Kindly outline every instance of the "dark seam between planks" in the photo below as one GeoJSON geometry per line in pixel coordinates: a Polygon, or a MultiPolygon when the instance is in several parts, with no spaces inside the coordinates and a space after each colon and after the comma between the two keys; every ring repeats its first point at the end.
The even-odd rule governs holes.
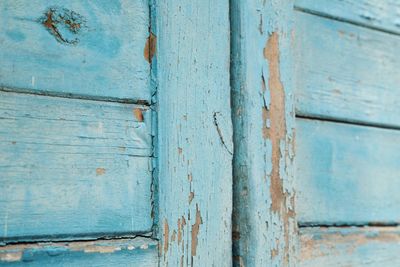
{"type": "Polygon", "coordinates": [[[299,222],[298,225],[299,228],[316,228],[323,227],[330,228],[328,227],[343,228],[355,228],[374,227],[399,227],[400,223],[396,222],[371,222],[357,223],[353,222],[329,223],[308,222],[299,222]]]}
{"type": "Polygon", "coordinates": [[[400,130],[400,126],[394,125],[383,124],[375,123],[368,123],[361,121],[349,119],[350,120],[334,118],[327,116],[309,115],[305,115],[297,113],[296,118],[308,120],[313,120],[325,122],[339,123],[344,124],[359,126],[374,128],[380,129],[393,130],[400,130]]]}
{"type": "Polygon", "coordinates": [[[6,245],[27,244],[34,244],[46,242],[56,243],[75,242],[96,241],[119,240],[131,240],[139,237],[144,238],[151,240],[157,241],[159,239],[152,237],[152,232],[139,232],[137,233],[128,233],[106,234],[96,233],[74,234],[53,235],[51,236],[47,235],[41,236],[26,236],[14,237],[0,238],[0,249],[6,245]]]}
{"type": "Polygon", "coordinates": [[[43,91],[39,91],[27,89],[13,88],[0,86],[0,92],[4,92],[20,94],[26,94],[43,96],[60,98],[71,99],[85,100],[105,102],[113,102],[125,104],[132,104],[141,105],[147,107],[151,106],[148,100],[135,99],[131,99],[111,97],[92,96],[88,95],[83,95],[68,93],[57,92],[43,91]]]}
{"type": "Polygon", "coordinates": [[[40,240],[20,242],[8,243],[4,245],[0,245],[0,250],[8,249],[7,248],[8,246],[25,245],[27,246],[32,245],[39,245],[44,243],[53,245],[62,244],[69,243],[67,244],[80,243],[86,243],[84,242],[90,243],[100,241],[98,242],[105,241],[120,241],[122,242],[127,241],[125,242],[136,240],[134,239],[140,238],[145,239],[149,241],[153,241],[157,242],[159,240],[158,239],[145,235],[135,235],[131,236],[117,237],[108,238],[104,238],[84,239],[80,239],[58,240],[54,241],[48,240],[40,240]]]}
{"type": "Polygon", "coordinates": [[[365,23],[359,22],[357,22],[353,20],[339,17],[331,15],[327,13],[313,10],[307,8],[303,8],[299,6],[295,5],[294,10],[308,14],[309,14],[321,17],[328,19],[335,20],[341,22],[350,24],[356,26],[385,33],[397,36],[400,36],[400,32],[398,32],[390,30],[380,27],[370,25],[365,23]]]}
{"type": "MultiPolygon", "coordinates": [[[[158,181],[159,177],[158,172],[158,158],[157,154],[158,136],[158,116],[157,111],[158,107],[157,104],[158,100],[157,89],[157,74],[156,69],[157,47],[156,48],[155,52],[150,59],[150,72],[149,70],[150,82],[151,95],[150,102],[150,109],[152,113],[151,120],[151,154],[150,158],[152,159],[151,164],[151,180],[150,187],[151,215],[152,222],[151,231],[151,237],[156,240],[159,241],[157,237],[158,235],[158,211],[159,207],[158,190],[158,181]]],[[[148,3],[149,14],[148,19],[149,23],[148,28],[149,39],[156,30],[156,13],[155,0],[149,0],[148,3]]],[[[150,50],[149,53],[150,56],[150,50]]]]}

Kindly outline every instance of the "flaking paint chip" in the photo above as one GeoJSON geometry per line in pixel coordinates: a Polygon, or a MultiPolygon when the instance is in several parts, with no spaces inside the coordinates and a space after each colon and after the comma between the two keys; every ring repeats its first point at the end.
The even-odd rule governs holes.
{"type": "Polygon", "coordinates": [[[135,108],[133,111],[134,115],[137,120],[137,121],[142,122],[144,121],[143,112],[144,111],[140,108],[135,108]]]}
{"type": "Polygon", "coordinates": [[[152,33],[151,32],[148,38],[147,38],[144,50],[144,58],[150,63],[151,63],[154,55],[155,55],[156,51],[156,40],[157,40],[156,36],[152,33]]]}
{"type": "Polygon", "coordinates": [[[96,171],[96,176],[100,176],[105,174],[106,170],[105,168],[97,168],[96,171]]]}

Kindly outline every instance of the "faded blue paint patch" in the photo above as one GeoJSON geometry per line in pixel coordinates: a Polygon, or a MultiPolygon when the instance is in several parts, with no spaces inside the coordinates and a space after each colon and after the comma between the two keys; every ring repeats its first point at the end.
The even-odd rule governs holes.
{"type": "Polygon", "coordinates": [[[88,48],[88,49],[92,49],[96,51],[100,54],[104,55],[110,58],[117,56],[120,51],[121,47],[121,42],[118,36],[101,34],[100,32],[94,31],[96,32],[91,32],[83,39],[82,44],[88,48]]]}
{"type": "Polygon", "coordinates": [[[16,42],[21,42],[25,40],[26,38],[25,33],[24,35],[21,31],[15,30],[11,30],[13,31],[7,31],[5,32],[7,36],[11,39],[16,42]]]}
{"type": "MultiPolygon", "coordinates": [[[[98,8],[102,9],[103,11],[110,12],[115,14],[119,14],[123,11],[121,1],[98,1],[94,2],[88,2],[92,5],[94,5],[98,8]]],[[[141,1],[143,0],[139,0],[141,1]]]]}

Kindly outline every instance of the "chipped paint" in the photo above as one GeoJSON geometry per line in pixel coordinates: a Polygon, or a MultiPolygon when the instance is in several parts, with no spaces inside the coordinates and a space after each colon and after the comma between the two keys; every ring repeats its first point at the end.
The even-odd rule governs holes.
{"type": "Polygon", "coordinates": [[[113,252],[121,250],[121,248],[117,246],[86,246],[83,251],[86,253],[113,253],[113,252]]]}
{"type": "Polygon", "coordinates": [[[57,251],[57,255],[62,254],[66,255],[74,252],[95,253],[113,253],[124,250],[134,250],[136,246],[143,250],[148,249],[151,245],[153,249],[157,245],[156,241],[149,238],[138,237],[133,239],[123,239],[125,238],[106,240],[85,241],[65,242],[48,242],[12,244],[0,246],[0,262],[15,262],[20,261],[24,262],[27,260],[31,261],[36,257],[41,257],[43,253],[51,255],[53,251],[57,251]],[[24,258],[27,255],[29,259],[24,258]]]}
{"type": "Polygon", "coordinates": [[[157,40],[156,36],[152,33],[150,33],[150,34],[146,41],[144,49],[144,58],[150,63],[151,63],[154,55],[155,55],[156,51],[156,46],[157,40]]]}
{"type": "Polygon", "coordinates": [[[234,207],[236,211],[233,217],[233,253],[236,258],[235,266],[295,266],[296,237],[295,228],[294,209],[289,200],[293,193],[293,162],[288,155],[291,153],[290,143],[294,121],[293,82],[292,48],[290,44],[291,20],[293,13],[293,1],[287,1],[252,1],[244,3],[240,1],[233,1],[231,10],[232,34],[232,63],[231,70],[233,98],[234,142],[235,146],[234,167],[234,207]],[[247,15],[254,10],[253,17],[247,15]]]}
{"type": "Polygon", "coordinates": [[[145,250],[149,248],[149,246],[146,242],[145,244],[143,244],[139,247],[143,250],[145,250]]]}
{"type": "Polygon", "coordinates": [[[174,242],[176,240],[176,236],[177,234],[175,230],[173,230],[171,237],[171,242],[174,242]]]}
{"type": "Polygon", "coordinates": [[[270,120],[270,127],[265,129],[265,136],[271,140],[272,150],[271,160],[272,166],[270,177],[271,210],[279,215],[282,219],[285,242],[284,249],[284,259],[286,266],[288,263],[289,256],[288,254],[290,249],[289,244],[289,218],[296,216],[293,210],[288,208],[287,199],[289,198],[289,194],[284,189],[280,172],[280,164],[282,156],[281,147],[281,142],[284,142],[287,134],[286,132],[285,105],[285,91],[280,76],[280,61],[279,36],[277,32],[273,32],[269,37],[264,50],[264,57],[267,59],[269,67],[269,74],[268,86],[270,94],[270,108],[266,118],[270,120]]]}
{"type": "Polygon", "coordinates": [[[271,257],[272,259],[276,257],[278,254],[279,256],[279,249],[277,248],[275,248],[271,250],[271,257]]]}
{"type": "Polygon", "coordinates": [[[56,40],[60,43],[71,45],[75,45],[79,42],[78,38],[71,39],[67,39],[62,33],[62,29],[67,29],[69,33],[73,35],[77,35],[82,29],[86,27],[85,24],[86,22],[83,16],[71,10],[63,8],[57,7],[50,7],[45,13],[44,17],[40,19],[43,26],[54,36],[56,40]]]}
{"type": "Polygon", "coordinates": [[[13,262],[20,261],[22,258],[22,252],[9,252],[5,253],[0,253],[0,261],[7,262],[13,262]]]}
{"type": "Polygon", "coordinates": [[[398,250],[398,245],[400,241],[399,227],[386,227],[364,227],[360,228],[350,227],[321,227],[305,228],[301,230],[300,235],[301,248],[299,257],[299,261],[302,266],[317,266],[316,264],[320,262],[330,263],[326,265],[333,266],[338,265],[338,261],[342,266],[358,266],[364,265],[355,262],[364,263],[368,262],[372,266],[378,266],[383,262],[391,262],[390,266],[399,266],[392,261],[396,259],[392,254],[391,249],[395,254],[398,250]],[[387,256],[391,261],[382,260],[387,256]],[[343,264],[346,262],[350,264],[343,264]]]}
{"type": "Polygon", "coordinates": [[[202,224],[202,220],[201,216],[200,211],[197,204],[196,205],[196,213],[195,222],[192,226],[191,237],[192,235],[191,244],[191,253],[192,257],[195,256],[196,256],[198,241],[198,236],[200,228],[200,224],[202,224]]]}
{"type": "Polygon", "coordinates": [[[183,237],[183,233],[184,229],[182,228],[186,225],[186,221],[184,217],[183,218],[183,215],[181,219],[178,219],[178,234],[177,238],[178,244],[179,246],[181,242],[183,237]]]}
{"type": "Polygon", "coordinates": [[[268,82],[268,90],[269,88],[271,102],[269,111],[265,108],[263,108],[263,119],[270,119],[270,127],[263,127],[264,136],[271,140],[272,148],[272,157],[271,155],[272,170],[270,174],[271,184],[270,189],[272,201],[271,206],[272,211],[279,213],[284,213],[285,205],[285,195],[280,174],[280,161],[282,156],[280,146],[281,141],[284,141],[286,134],[285,109],[285,95],[283,86],[280,79],[279,54],[279,34],[274,31],[268,39],[264,52],[264,56],[268,61],[270,74],[268,82]]]}
{"type": "Polygon", "coordinates": [[[189,203],[190,205],[194,197],[194,192],[190,192],[189,195],[189,203]]]}
{"type": "Polygon", "coordinates": [[[143,110],[144,109],[138,108],[134,108],[133,111],[135,117],[138,122],[142,122],[144,121],[143,110]]]}
{"type": "Polygon", "coordinates": [[[169,243],[169,226],[167,221],[165,218],[164,223],[164,230],[163,234],[164,246],[164,253],[165,255],[168,251],[169,243]]]}
{"type": "Polygon", "coordinates": [[[96,176],[100,176],[105,174],[106,173],[106,169],[104,168],[96,168],[96,176]]]}

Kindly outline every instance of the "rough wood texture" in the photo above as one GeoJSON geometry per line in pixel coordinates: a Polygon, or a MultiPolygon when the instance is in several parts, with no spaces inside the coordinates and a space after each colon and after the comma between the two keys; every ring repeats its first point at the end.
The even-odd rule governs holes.
{"type": "Polygon", "coordinates": [[[293,7],[292,1],[239,1],[231,1],[232,45],[233,64],[231,70],[233,95],[234,143],[235,147],[234,162],[234,209],[233,216],[234,266],[294,266],[296,249],[296,225],[294,201],[295,193],[293,186],[294,132],[293,73],[292,54],[292,29],[293,7]]]}
{"type": "Polygon", "coordinates": [[[318,224],[341,224],[396,223],[400,223],[400,196],[398,191],[400,187],[399,165],[400,161],[400,131],[337,123],[298,119],[297,124],[296,156],[297,172],[297,211],[299,223],[318,224]]]}
{"type": "Polygon", "coordinates": [[[146,232],[150,230],[152,222],[150,217],[151,205],[151,162],[149,157],[151,153],[151,114],[145,106],[85,100],[78,100],[3,92],[0,92],[0,215],[0,241],[17,238],[29,240],[29,236],[51,235],[100,234],[105,233],[146,232]]]}
{"type": "Polygon", "coordinates": [[[160,266],[232,266],[231,249],[232,166],[232,139],[229,76],[229,8],[228,1],[194,1],[172,0],[170,1],[157,1],[156,9],[157,39],[158,113],[159,201],[160,205],[159,216],[161,246],[160,266]]]}
{"type": "Polygon", "coordinates": [[[149,19],[148,0],[83,1],[75,0],[71,1],[55,0],[51,1],[41,0],[37,1],[23,0],[2,0],[0,4],[0,87],[4,87],[32,91],[45,91],[60,94],[73,94],[87,96],[122,98],[150,101],[150,89],[149,85],[150,69],[148,59],[146,55],[149,49],[146,43],[148,36],[149,19]]]}
{"type": "Polygon", "coordinates": [[[102,266],[106,267],[113,266],[123,266],[152,267],[157,266],[158,257],[157,250],[157,242],[147,238],[137,237],[133,239],[75,242],[39,243],[20,245],[11,245],[0,247],[0,265],[3,266],[93,266],[102,266]]]}
{"type": "Polygon", "coordinates": [[[297,77],[296,98],[297,96],[296,111],[299,115],[333,119],[379,125],[400,127],[400,92],[399,88],[400,80],[398,73],[400,66],[400,58],[397,53],[400,46],[400,37],[368,29],[307,14],[296,12],[296,36],[297,50],[296,55],[297,77]]]}
{"type": "Polygon", "coordinates": [[[300,232],[301,247],[299,261],[299,266],[306,267],[324,266],[325,267],[350,266],[354,267],[375,266],[389,267],[400,266],[400,260],[399,256],[400,246],[400,229],[397,227],[366,227],[364,228],[303,228],[300,232]]]}
{"type": "Polygon", "coordinates": [[[356,0],[358,1],[350,0],[295,0],[295,7],[304,11],[342,20],[367,27],[375,28],[397,34],[400,34],[400,20],[399,16],[400,12],[400,2],[397,0],[356,0]]]}

